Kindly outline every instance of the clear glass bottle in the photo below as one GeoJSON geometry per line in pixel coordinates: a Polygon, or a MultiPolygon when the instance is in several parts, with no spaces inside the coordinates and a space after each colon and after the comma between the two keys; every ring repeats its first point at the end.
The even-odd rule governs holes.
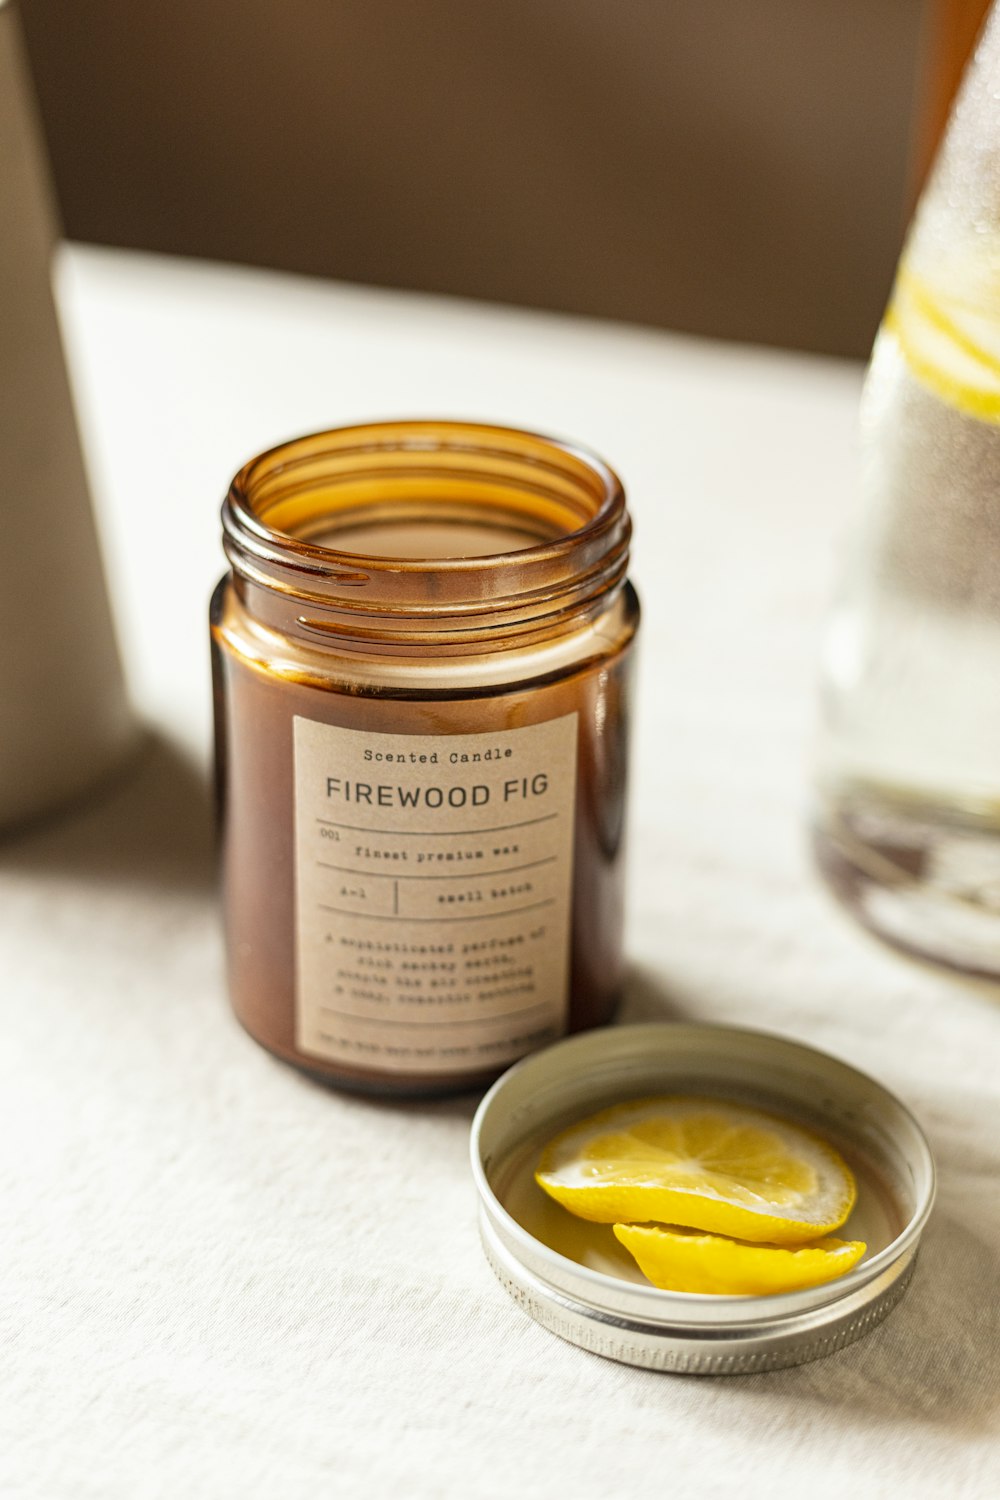
{"type": "Polygon", "coordinates": [[[819,862],[836,890],[869,927],[908,950],[971,972],[1000,975],[1000,16],[993,10],[969,68],[941,151],[910,231],[889,306],[874,348],[862,404],[862,511],[826,640],[816,833],[819,862]]]}
{"type": "Polygon", "coordinates": [[[225,921],[232,1004],[246,1030],[280,1057],[334,1083],[390,1093],[431,1093],[482,1085],[522,1054],[562,1033],[609,1020],[621,988],[624,807],[631,647],[639,610],[626,576],[630,527],[620,482],[597,458],[532,434],[463,423],[408,422],[344,429],[291,442],[249,463],[235,479],[223,510],[225,547],[232,567],[212,599],[212,626],[225,921]]]}

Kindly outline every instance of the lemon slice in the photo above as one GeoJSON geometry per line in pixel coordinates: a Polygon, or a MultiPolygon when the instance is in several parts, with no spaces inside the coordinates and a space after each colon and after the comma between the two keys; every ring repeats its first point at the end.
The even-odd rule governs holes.
{"type": "Polygon", "coordinates": [[[643,1273],[655,1286],[667,1290],[719,1295],[773,1294],[822,1284],[843,1275],[859,1261],[867,1248],[865,1242],[827,1238],[814,1245],[795,1248],[749,1243],[691,1230],[663,1226],[615,1224],[613,1233],[634,1257],[643,1273]]]}
{"type": "Polygon", "coordinates": [[[620,1104],[578,1123],[554,1138],[543,1150],[535,1176],[540,1187],[577,1216],[597,1223],[661,1223],[691,1227],[756,1242],[784,1244],[815,1240],[842,1225],[853,1207],[857,1190],[851,1171],[836,1151],[805,1129],[752,1108],[685,1096],[669,1096],[620,1104]]]}
{"type": "Polygon", "coordinates": [[[936,274],[918,273],[908,258],[900,267],[884,322],[885,333],[895,340],[912,373],[945,403],[967,416],[991,423],[1000,422],[1000,321],[996,272],[987,278],[981,267],[954,265],[936,269],[936,274]]]}

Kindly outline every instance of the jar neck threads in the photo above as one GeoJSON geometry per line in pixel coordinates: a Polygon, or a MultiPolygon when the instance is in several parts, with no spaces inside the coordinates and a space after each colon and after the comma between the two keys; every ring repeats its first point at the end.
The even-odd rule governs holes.
{"type": "Polygon", "coordinates": [[[476,651],[490,648],[500,635],[559,634],[578,627],[624,583],[631,529],[621,482],[605,464],[585,451],[532,434],[476,424],[412,421],[344,428],[291,441],[253,460],[236,475],[223,507],[224,542],[238,591],[254,593],[254,610],[276,629],[360,645],[403,643],[476,651]]]}

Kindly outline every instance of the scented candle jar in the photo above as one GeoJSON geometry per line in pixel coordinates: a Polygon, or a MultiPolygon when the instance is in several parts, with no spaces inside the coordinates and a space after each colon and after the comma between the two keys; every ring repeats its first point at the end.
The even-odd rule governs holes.
{"type": "Polygon", "coordinates": [[[483,1085],[520,1056],[560,1036],[610,1019],[622,986],[623,857],[631,647],[638,622],[637,598],[626,577],[630,529],[621,482],[599,459],[572,446],[511,429],[446,422],[399,422],[343,429],[295,440],[252,460],[235,478],[223,508],[225,548],[231,567],[214,594],[211,612],[223,893],[230,992],[236,1016],[255,1039],[282,1058],[331,1083],[382,1093],[432,1094],[483,1085]]]}

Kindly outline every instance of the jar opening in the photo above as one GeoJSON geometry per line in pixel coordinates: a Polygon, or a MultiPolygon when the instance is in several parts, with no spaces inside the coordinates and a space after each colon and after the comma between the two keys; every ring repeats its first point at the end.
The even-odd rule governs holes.
{"type": "Polygon", "coordinates": [[[475,424],[413,421],[340,429],[289,442],[250,462],[235,478],[223,509],[226,550],[237,577],[341,614],[445,618],[514,611],[521,617],[560,610],[604,592],[624,577],[630,530],[621,482],[601,460],[572,446],[529,433],[475,424]]]}

